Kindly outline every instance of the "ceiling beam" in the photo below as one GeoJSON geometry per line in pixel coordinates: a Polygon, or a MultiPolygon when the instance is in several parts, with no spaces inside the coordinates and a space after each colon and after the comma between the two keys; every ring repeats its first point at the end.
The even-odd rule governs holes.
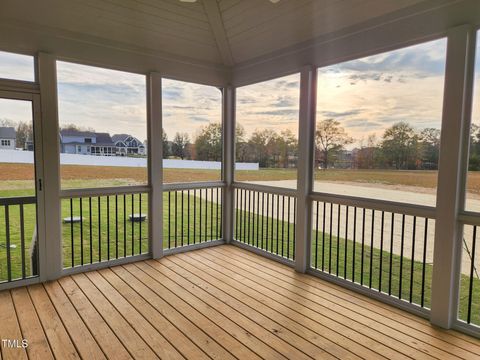
{"type": "Polygon", "coordinates": [[[225,30],[223,22],[220,11],[218,5],[217,0],[203,0],[203,5],[213,33],[217,44],[218,49],[222,58],[224,65],[229,66],[233,66],[234,62],[230,47],[225,30]]]}

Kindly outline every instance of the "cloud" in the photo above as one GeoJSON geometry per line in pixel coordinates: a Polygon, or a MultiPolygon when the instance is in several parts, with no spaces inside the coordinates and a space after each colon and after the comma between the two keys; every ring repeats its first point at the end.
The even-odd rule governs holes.
{"type": "Polygon", "coordinates": [[[254,115],[262,115],[281,116],[298,115],[298,109],[280,109],[276,110],[260,111],[253,112],[249,112],[249,114],[254,115]]]}
{"type": "Polygon", "coordinates": [[[325,117],[330,118],[341,118],[360,114],[364,110],[360,109],[353,109],[355,110],[350,110],[341,112],[329,111],[318,111],[317,113],[325,117]]]}

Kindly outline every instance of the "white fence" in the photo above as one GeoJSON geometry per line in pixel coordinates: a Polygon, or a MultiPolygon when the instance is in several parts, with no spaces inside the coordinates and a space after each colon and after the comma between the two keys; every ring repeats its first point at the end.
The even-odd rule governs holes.
{"type": "MultiPolygon", "coordinates": [[[[142,158],[107,156],[97,156],[73,154],[62,154],[60,156],[60,163],[66,165],[79,165],[102,166],[125,167],[147,167],[147,158],[142,158]]],[[[163,164],[164,168],[197,169],[202,169],[221,170],[221,162],[188,160],[182,160],[164,159],[163,164]]],[[[28,151],[10,150],[0,150],[0,163],[22,163],[33,164],[33,152],[28,151]]],[[[259,163],[236,163],[236,170],[259,170],[259,163]]]]}

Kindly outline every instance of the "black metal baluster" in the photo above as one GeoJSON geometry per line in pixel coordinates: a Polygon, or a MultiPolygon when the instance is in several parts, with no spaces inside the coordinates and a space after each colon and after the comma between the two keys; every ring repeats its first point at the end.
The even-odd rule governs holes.
{"type": "Polygon", "coordinates": [[[319,224],[319,201],[316,201],[316,226],[315,245],[315,269],[318,269],[318,242],[319,224]]]}
{"type": "Polygon", "coordinates": [[[83,203],[82,198],[79,198],[80,214],[80,236],[81,250],[80,248],[81,256],[81,264],[83,267],[84,263],[84,252],[83,225],[83,203]]]}
{"type": "Polygon", "coordinates": [[[379,269],[379,284],[378,289],[380,293],[382,290],[382,285],[383,265],[383,253],[384,233],[384,211],[382,211],[381,220],[381,227],[380,246],[380,250],[379,269]]]}
{"type": "Polygon", "coordinates": [[[427,243],[428,237],[428,223],[429,219],[425,217],[424,236],[424,243],[423,256],[422,271],[422,275],[421,296],[421,307],[424,307],[425,284],[426,266],[427,243]]]}
{"type": "Polygon", "coordinates": [[[74,259],[74,230],[73,211],[73,198],[70,198],[70,225],[71,245],[71,266],[72,268],[75,266],[74,259]]]}
{"type": "Polygon", "coordinates": [[[101,209],[100,200],[100,196],[98,196],[97,199],[98,205],[97,203],[98,211],[98,253],[99,251],[98,257],[98,261],[101,262],[101,209]]]}
{"type": "Polygon", "coordinates": [[[181,194],[181,246],[185,245],[184,244],[184,192],[182,189],[181,194]]]}
{"type": "Polygon", "coordinates": [[[177,222],[177,218],[178,214],[177,205],[178,201],[177,196],[178,191],[176,190],[175,189],[174,196],[174,239],[175,247],[176,249],[178,245],[178,241],[177,236],[178,230],[177,226],[178,226],[177,222]]]}
{"type": "Polygon", "coordinates": [[[92,199],[93,198],[89,197],[89,240],[90,258],[90,264],[94,263],[93,262],[93,247],[92,228],[92,199]]]}
{"type": "Polygon", "coordinates": [[[344,251],[344,279],[348,278],[347,277],[347,251],[348,233],[348,226],[349,210],[349,206],[346,206],[346,217],[345,232],[344,251]]]}
{"type": "Polygon", "coordinates": [[[341,210],[341,206],[339,203],[337,206],[337,235],[336,254],[336,276],[339,276],[339,259],[340,247],[339,249],[340,241],[340,224],[341,210]]]}
{"type": "Polygon", "coordinates": [[[330,203],[330,222],[329,241],[329,261],[328,272],[331,273],[331,268],[332,250],[332,237],[333,213],[333,203],[330,203]]]}
{"type": "Polygon", "coordinates": [[[168,247],[170,250],[171,246],[171,191],[168,191],[168,247]]]}
{"type": "Polygon", "coordinates": [[[221,201],[220,210],[220,239],[223,239],[223,188],[220,188],[220,197],[221,201]]]}
{"type": "Polygon", "coordinates": [[[288,200],[287,204],[288,210],[287,208],[288,213],[287,218],[287,258],[290,258],[290,211],[291,205],[290,207],[291,198],[292,197],[288,196],[288,200]]]}
{"type": "Polygon", "coordinates": [[[246,208],[245,193],[245,189],[239,189],[240,193],[240,238],[239,240],[244,243],[245,243],[245,227],[246,225],[245,220],[246,208]]]}
{"type": "Polygon", "coordinates": [[[277,204],[276,229],[276,252],[275,254],[279,255],[279,232],[280,214],[280,198],[278,194],[277,195],[277,204]]]}
{"type": "Polygon", "coordinates": [[[471,319],[473,291],[474,272],[475,268],[475,258],[476,244],[476,240],[477,226],[473,226],[473,236],[472,241],[471,260],[470,275],[469,288],[468,305],[467,314],[467,323],[471,324],[471,319]]]}
{"type": "Polygon", "coordinates": [[[398,298],[402,300],[403,271],[403,262],[404,244],[404,240],[405,220],[405,214],[402,214],[402,219],[401,238],[401,246],[400,263],[399,282],[399,294],[398,298]]]}
{"type": "Polygon", "coordinates": [[[205,241],[208,241],[208,189],[205,189],[205,241]]]}
{"type": "Polygon", "coordinates": [[[267,199],[266,206],[267,204],[266,215],[266,226],[265,230],[266,234],[266,243],[265,250],[269,251],[268,250],[269,246],[269,217],[270,199],[270,195],[271,194],[267,193],[267,199]]]}
{"type": "Polygon", "coordinates": [[[216,188],[216,219],[216,239],[220,239],[221,238],[219,232],[219,221],[220,217],[219,210],[219,200],[220,200],[219,196],[220,188],[216,188]]]}
{"type": "Polygon", "coordinates": [[[285,223],[284,219],[285,215],[285,197],[283,194],[282,199],[282,243],[281,252],[282,258],[284,255],[284,231],[285,223]]]}
{"type": "Polygon", "coordinates": [[[202,240],[202,189],[199,189],[199,241],[201,244],[202,240]]]}
{"type": "Polygon", "coordinates": [[[295,242],[296,234],[296,216],[297,200],[298,199],[294,198],[294,211],[293,228],[293,232],[294,236],[293,243],[293,254],[292,259],[295,260],[295,252],[296,240],[295,242]]]}
{"type": "Polygon", "coordinates": [[[196,193],[196,189],[194,189],[193,192],[193,197],[194,195],[193,201],[194,199],[193,210],[193,217],[194,215],[193,224],[193,242],[195,245],[196,241],[196,224],[197,226],[196,219],[196,204],[197,200],[196,193]]]}
{"type": "Polygon", "coordinates": [[[239,208],[239,189],[235,189],[234,192],[235,190],[235,239],[238,239],[239,237],[239,217],[240,213],[239,208]]]}
{"type": "Polygon", "coordinates": [[[366,210],[367,209],[363,208],[362,219],[362,239],[361,258],[361,281],[361,285],[363,285],[364,275],[364,255],[365,235],[365,226],[366,210]]]}
{"type": "Polygon", "coordinates": [[[412,245],[411,262],[410,277],[409,302],[412,303],[413,294],[413,290],[414,270],[415,248],[416,227],[416,216],[414,216],[413,220],[413,224],[412,245]]]}
{"type": "Polygon", "coordinates": [[[250,246],[250,239],[251,231],[250,233],[251,227],[251,197],[252,195],[250,190],[248,190],[248,213],[247,234],[247,242],[250,246]]]}
{"type": "Polygon", "coordinates": [[[259,233],[260,225],[259,227],[260,221],[260,211],[259,213],[260,205],[260,192],[257,192],[257,199],[256,203],[257,207],[256,212],[256,246],[258,249],[259,245],[259,233]]]}
{"type": "Polygon", "coordinates": [[[26,275],[25,250],[25,241],[24,220],[24,205],[20,203],[20,230],[21,248],[21,252],[22,272],[22,279],[26,279],[26,275]]]}
{"type": "Polygon", "coordinates": [[[9,205],[5,205],[5,214],[6,238],[6,244],[7,264],[7,270],[8,282],[12,281],[11,256],[11,252],[10,235],[10,227],[9,220],[10,222],[9,211],[9,205]]]}
{"type": "Polygon", "coordinates": [[[128,256],[127,255],[127,225],[126,220],[127,216],[126,211],[127,206],[126,205],[126,194],[124,194],[123,197],[123,209],[124,211],[123,216],[123,220],[124,242],[124,257],[128,256]]]}
{"type": "Polygon", "coordinates": [[[213,222],[214,224],[213,215],[213,208],[214,210],[213,201],[214,197],[213,196],[213,188],[211,188],[210,191],[210,218],[211,216],[210,225],[210,240],[213,240],[213,222]]]}
{"type": "Polygon", "coordinates": [[[391,240],[390,249],[389,268],[389,279],[388,294],[391,295],[392,276],[393,264],[393,255],[394,235],[394,219],[395,215],[392,211],[391,222],[391,240]]]}
{"type": "Polygon", "coordinates": [[[353,236],[352,255],[352,282],[355,282],[355,271],[356,251],[356,238],[357,214],[357,207],[354,207],[353,232],[353,236]]]}
{"type": "Polygon", "coordinates": [[[134,238],[134,225],[135,221],[134,204],[134,194],[131,194],[131,247],[132,247],[131,251],[131,255],[133,256],[135,251],[134,238]]]}
{"type": "Polygon", "coordinates": [[[110,200],[109,202],[110,196],[107,196],[107,261],[111,260],[110,259],[110,200]]]}
{"type": "Polygon", "coordinates": [[[261,210],[262,214],[261,219],[261,248],[264,249],[264,217],[265,219],[264,211],[265,205],[264,207],[265,198],[264,200],[265,194],[266,193],[262,192],[262,203],[261,210]]]}
{"type": "Polygon", "coordinates": [[[374,233],[375,211],[376,210],[372,209],[371,228],[371,235],[370,254],[370,258],[369,277],[369,288],[373,287],[372,286],[373,270],[373,261],[374,251],[373,253],[374,245],[374,233]]]}
{"type": "Polygon", "coordinates": [[[190,245],[190,190],[187,190],[187,245],[190,245]]]}
{"type": "Polygon", "coordinates": [[[139,254],[142,254],[142,224],[143,220],[142,219],[143,214],[142,213],[142,193],[140,193],[138,194],[139,198],[139,222],[138,220],[139,228],[139,254]]]}
{"type": "Polygon", "coordinates": [[[325,265],[324,267],[325,261],[325,237],[326,219],[326,202],[323,202],[323,223],[322,242],[322,271],[326,270],[325,269],[325,265]]]}
{"type": "MultiPolygon", "coordinates": [[[[118,224],[118,195],[115,195],[115,234],[116,250],[115,248],[116,259],[120,258],[119,257],[119,243],[118,224]]],[[[83,259],[83,255],[82,253],[82,257],[83,259]]],[[[83,265],[83,261],[82,259],[82,263],[83,265]]]]}
{"type": "Polygon", "coordinates": [[[271,231],[271,239],[270,248],[270,252],[273,253],[274,241],[275,237],[274,232],[275,227],[274,226],[275,222],[274,224],[275,205],[275,196],[276,195],[272,194],[272,212],[271,231]]]}

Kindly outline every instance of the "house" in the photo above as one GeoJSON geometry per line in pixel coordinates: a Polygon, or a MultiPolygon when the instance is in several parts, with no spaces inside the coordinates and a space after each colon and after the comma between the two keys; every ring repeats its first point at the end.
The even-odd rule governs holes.
{"type": "Polygon", "coordinates": [[[133,155],[146,155],[146,146],[138,139],[131,135],[125,134],[116,134],[112,136],[112,140],[116,147],[116,155],[122,156],[133,155]]]}
{"type": "Polygon", "coordinates": [[[116,156],[116,149],[111,137],[108,133],[99,133],[88,131],[82,131],[74,129],[65,129],[60,131],[61,153],[103,156],[116,156]]]}
{"type": "Polygon", "coordinates": [[[15,128],[11,127],[0,127],[0,149],[4,150],[6,149],[10,149],[14,150],[16,147],[16,132],[15,128]]]}

